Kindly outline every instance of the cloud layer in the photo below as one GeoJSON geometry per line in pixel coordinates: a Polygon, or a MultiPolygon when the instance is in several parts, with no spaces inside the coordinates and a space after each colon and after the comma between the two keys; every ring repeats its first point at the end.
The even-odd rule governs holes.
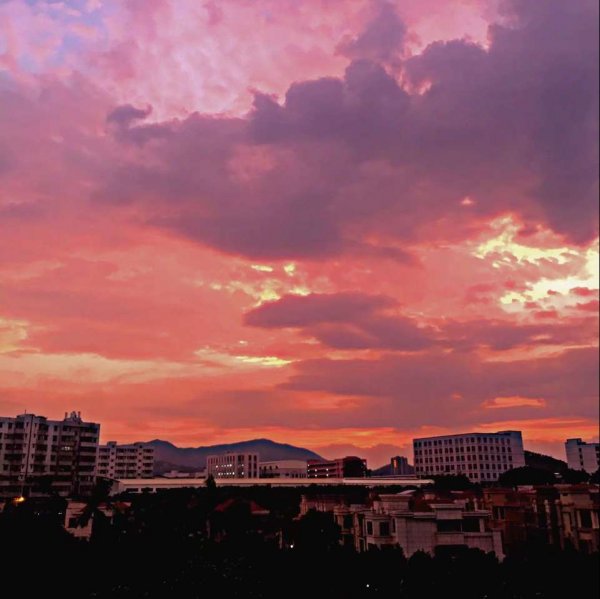
{"type": "Polygon", "coordinates": [[[588,435],[597,421],[598,255],[598,5],[590,0],[531,0],[446,2],[235,0],[231,2],[72,0],[63,2],[11,0],[0,5],[0,113],[8,116],[0,125],[0,409],[7,414],[27,408],[51,416],[75,405],[104,423],[112,438],[130,439],[142,430],[191,442],[263,433],[320,446],[404,447],[414,432],[519,424],[539,448],[559,453],[562,433],[588,435]]]}

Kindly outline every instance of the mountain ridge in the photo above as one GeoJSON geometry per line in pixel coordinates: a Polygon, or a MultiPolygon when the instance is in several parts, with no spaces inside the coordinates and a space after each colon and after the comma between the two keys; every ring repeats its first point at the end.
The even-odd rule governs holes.
{"type": "Polygon", "coordinates": [[[292,459],[304,460],[313,459],[323,459],[320,455],[308,449],[285,443],[281,443],[264,438],[257,438],[238,442],[194,447],[179,447],[169,441],[158,439],[154,439],[143,443],[147,446],[153,447],[155,451],[155,474],[161,474],[172,469],[192,470],[206,468],[206,459],[209,455],[236,451],[258,453],[261,461],[292,459]]]}

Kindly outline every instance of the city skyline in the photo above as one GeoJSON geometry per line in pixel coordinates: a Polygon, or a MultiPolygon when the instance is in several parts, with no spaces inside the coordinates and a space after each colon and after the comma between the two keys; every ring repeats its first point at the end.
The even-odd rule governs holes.
{"type": "Polygon", "coordinates": [[[357,454],[382,463],[395,455],[409,455],[413,439],[469,432],[522,431],[526,448],[563,459],[566,438],[598,441],[598,5],[590,0],[509,1],[235,0],[224,2],[181,0],[71,0],[62,2],[11,0],[0,5],[0,115],[0,195],[0,414],[36,413],[55,419],[68,410],[79,409],[87,421],[102,422],[102,439],[124,443],[161,438],[186,447],[264,438],[306,447],[328,457],[357,454]]]}

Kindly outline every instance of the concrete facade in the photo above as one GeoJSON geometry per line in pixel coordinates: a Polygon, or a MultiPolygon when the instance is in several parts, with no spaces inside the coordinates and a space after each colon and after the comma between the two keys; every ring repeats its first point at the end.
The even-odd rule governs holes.
{"type": "Polygon", "coordinates": [[[230,479],[237,478],[235,479],[259,478],[259,457],[257,453],[225,453],[227,454],[214,455],[208,456],[206,468],[208,476],[213,476],[216,480],[226,478],[230,479]]]}
{"type": "Polygon", "coordinates": [[[483,490],[483,505],[492,512],[492,528],[501,532],[505,549],[507,551],[530,542],[560,545],[559,524],[559,518],[556,506],[559,496],[556,486],[549,485],[539,487],[527,486],[516,489],[494,488],[487,488],[483,490]]]}
{"type": "Polygon", "coordinates": [[[600,548],[600,491],[598,485],[556,485],[559,497],[555,504],[558,516],[560,541],[563,548],[571,547],[586,553],[598,552],[600,548]]]}
{"type": "Polygon", "coordinates": [[[317,478],[321,479],[332,478],[367,477],[367,464],[366,460],[355,456],[346,456],[346,457],[330,460],[307,460],[307,474],[308,478],[317,478]]]}
{"type": "Polygon", "coordinates": [[[522,436],[520,431],[504,431],[495,433],[470,433],[413,439],[415,473],[419,476],[446,475],[465,475],[473,482],[488,482],[497,480],[500,474],[511,469],[525,466],[522,436]]]}
{"type": "Polygon", "coordinates": [[[259,462],[259,470],[260,478],[307,478],[307,462],[300,460],[278,460],[274,461],[259,462]]]}
{"type": "Polygon", "coordinates": [[[441,550],[455,551],[464,548],[473,548],[488,552],[493,552],[502,560],[504,556],[501,533],[490,528],[491,514],[489,510],[479,509],[465,500],[445,500],[415,501],[414,491],[407,491],[397,494],[382,495],[369,506],[363,505],[336,505],[333,510],[333,517],[342,530],[342,544],[353,546],[357,551],[363,551],[388,547],[400,547],[408,558],[417,551],[422,551],[432,554],[441,550]]]}
{"type": "Polygon", "coordinates": [[[150,447],[143,443],[139,443],[119,445],[115,441],[110,441],[105,445],[98,447],[97,475],[108,478],[115,479],[138,478],[150,478],[153,476],[154,464],[154,448],[150,447]]]}
{"type": "Polygon", "coordinates": [[[576,470],[583,470],[591,474],[597,471],[600,467],[600,443],[589,443],[585,442],[580,438],[572,438],[565,441],[565,448],[567,461],[569,468],[576,470]]]}
{"type": "Polygon", "coordinates": [[[100,424],[82,421],[80,413],[72,412],[59,421],[48,420],[46,417],[29,414],[0,418],[0,497],[10,497],[25,495],[47,494],[51,491],[63,496],[89,494],[95,483],[97,454],[100,424]]]}

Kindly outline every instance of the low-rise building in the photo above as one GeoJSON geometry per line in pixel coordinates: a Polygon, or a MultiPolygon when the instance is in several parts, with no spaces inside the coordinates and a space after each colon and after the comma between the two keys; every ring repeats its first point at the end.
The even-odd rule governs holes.
{"type": "Polygon", "coordinates": [[[556,511],[557,509],[560,540],[562,548],[571,547],[586,553],[592,553],[600,550],[600,495],[598,485],[556,485],[559,497],[555,504],[556,511]]]}
{"type": "Polygon", "coordinates": [[[154,448],[144,443],[123,444],[119,445],[114,441],[110,441],[105,445],[98,447],[97,475],[107,478],[116,479],[149,478],[153,477],[154,465],[154,448]]]}
{"type": "Polygon", "coordinates": [[[230,498],[216,506],[208,516],[206,522],[207,537],[214,542],[221,542],[228,539],[236,539],[241,535],[246,536],[250,534],[258,536],[264,540],[271,541],[279,540],[279,530],[277,524],[270,517],[270,511],[252,500],[241,498],[230,498]]]}
{"type": "Polygon", "coordinates": [[[504,556],[501,533],[490,528],[491,511],[477,508],[477,504],[467,499],[426,499],[416,495],[415,491],[407,491],[396,494],[381,495],[369,505],[339,505],[334,507],[333,516],[341,529],[342,543],[348,545],[352,544],[358,552],[376,548],[400,547],[407,557],[418,551],[424,551],[431,554],[441,551],[455,551],[465,548],[475,548],[487,552],[493,552],[502,560],[504,556]]]}
{"type": "Polygon", "coordinates": [[[303,516],[312,510],[320,512],[332,512],[338,507],[345,506],[345,496],[336,494],[311,494],[302,495],[300,504],[299,515],[303,516]]]}
{"type": "Polygon", "coordinates": [[[556,504],[559,498],[558,489],[553,485],[546,486],[523,486],[516,489],[495,488],[491,487],[483,490],[483,502],[485,507],[492,512],[491,528],[501,532],[505,549],[508,552],[521,545],[532,542],[559,545],[558,513],[556,509],[556,504]]]}
{"type": "Polygon", "coordinates": [[[591,474],[597,471],[600,467],[600,443],[591,443],[585,442],[580,438],[567,439],[565,443],[566,457],[569,468],[576,470],[583,470],[591,474]]]}
{"type": "Polygon", "coordinates": [[[259,462],[259,470],[260,478],[295,478],[302,479],[307,477],[307,462],[300,460],[277,460],[273,461],[259,462]]]}
{"type": "Polygon", "coordinates": [[[219,479],[227,478],[234,479],[259,478],[259,455],[256,453],[226,453],[224,454],[207,456],[207,475],[219,479]]]}
{"type": "Polygon", "coordinates": [[[359,478],[367,476],[367,460],[354,456],[346,456],[346,457],[330,460],[308,460],[307,465],[307,474],[308,478],[359,478]]]}
{"type": "Polygon", "coordinates": [[[415,473],[419,476],[446,475],[466,475],[472,482],[485,482],[496,481],[501,473],[511,469],[525,466],[522,436],[520,431],[503,431],[495,433],[470,433],[413,439],[415,473]]]}

